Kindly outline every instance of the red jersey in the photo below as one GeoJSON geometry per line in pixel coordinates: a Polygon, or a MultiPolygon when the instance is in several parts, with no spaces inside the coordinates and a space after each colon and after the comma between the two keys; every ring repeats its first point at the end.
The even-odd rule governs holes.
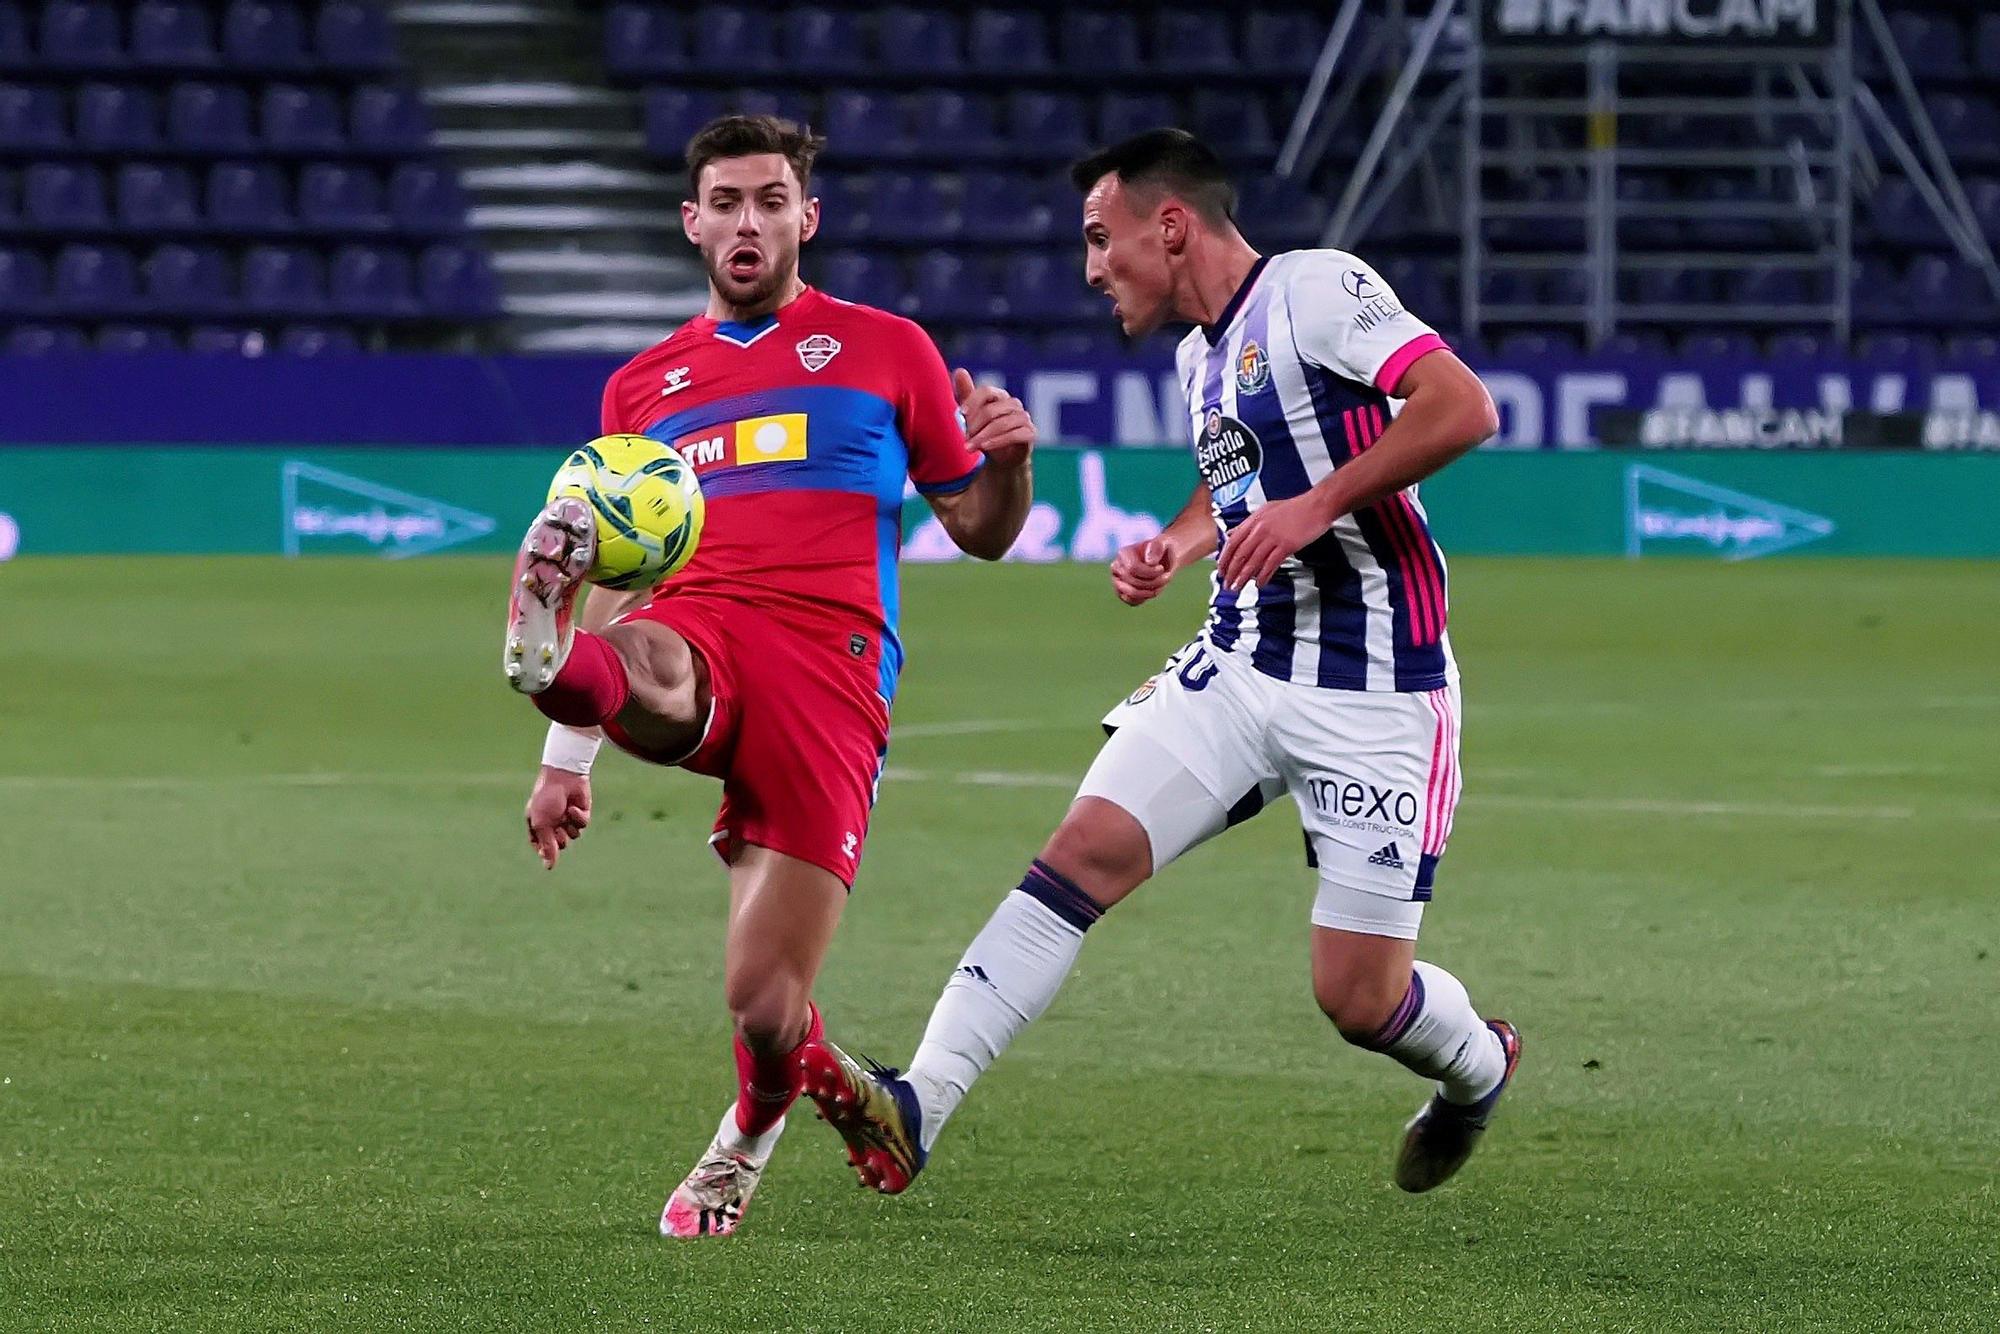
{"type": "Polygon", "coordinates": [[[971,485],[984,460],[968,447],[945,364],[927,335],[912,322],[884,311],[831,298],[809,287],[774,314],[748,324],[697,317],[614,373],[603,394],[602,432],[643,434],[671,444],[700,478],[707,506],[705,529],[691,563],[661,586],[662,595],[681,591],[754,603],[810,635],[836,637],[864,657],[867,639],[880,638],[879,691],[890,700],[904,656],[898,634],[897,564],[906,476],[925,495],[949,494],[971,485]]]}

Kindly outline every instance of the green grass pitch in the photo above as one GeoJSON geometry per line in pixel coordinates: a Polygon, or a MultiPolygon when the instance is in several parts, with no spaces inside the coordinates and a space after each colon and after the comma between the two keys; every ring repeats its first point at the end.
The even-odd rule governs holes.
{"type": "MultiPolygon", "coordinates": [[[[157,560],[23,561],[0,569],[0,798],[0,1329],[1329,1330],[1972,1330],[2000,1328],[2000,764],[2000,568],[1978,564],[1458,562],[1454,633],[1466,675],[1466,794],[1423,946],[1526,1035],[1521,1078],[1480,1154],[1450,1187],[1411,1199],[1387,1180],[1392,1143],[1421,1088],[1388,1061],[1346,1048],[1310,1005],[1305,948],[1311,888],[1290,810],[1278,808],[1165,873],[1095,929],[1072,985],[975,1092],[912,1194],[888,1200],[857,1191],[825,1126],[798,1114],[739,1237],[689,1245],[654,1236],[658,1207],[709,1135],[732,1091],[719,991],[723,879],[703,843],[716,793],[706,781],[610,758],[600,768],[597,824],[552,875],[529,856],[518,815],[543,728],[497,672],[504,562],[457,558],[404,563],[157,560]]],[[[876,828],[820,994],[835,1034],[886,1060],[905,1060],[959,951],[1039,846],[1096,746],[1096,718],[1193,630],[1198,587],[1136,612],[1114,604],[1098,569],[922,568],[907,575],[908,671],[876,828]]]]}

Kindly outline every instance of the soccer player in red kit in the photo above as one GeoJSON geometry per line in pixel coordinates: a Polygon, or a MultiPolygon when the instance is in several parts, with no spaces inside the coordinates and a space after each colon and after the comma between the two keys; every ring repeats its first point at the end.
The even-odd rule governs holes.
{"type": "Polygon", "coordinates": [[[909,320],[822,294],[800,282],[797,255],[820,221],[807,185],[820,138],[778,118],[729,116],[704,127],[687,148],[693,198],[682,205],[685,234],[700,251],[711,284],[708,310],[613,374],[603,396],[602,431],[643,434],[671,443],[698,473],[708,505],[705,530],[690,565],[646,594],[594,590],[572,624],[572,608],[594,551],[594,525],[579,499],[556,499],[530,526],[517,561],[506,646],[507,675],[554,724],[525,814],[531,844],[550,868],[590,819],[589,767],[601,736],[643,759],[722,779],[722,804],[711,841],[727,866],[731,900],[725,952],[725,996],[734,1024],[737,1097],[699,1163],[670,1197],[659,1221],[664,1236],[730,1234],[739,1224],[801,1087],[799,1047],[822,1031],[810,990],[855,876],[888,737],[891,702],[903,656],[897,630],[897,565],[905,477],[914,482],[957,545],[973,556],[997,560],[1017,537],[1030,507],[1033,427],[1017,399],[947,370],[929,338],[909,320]]]}

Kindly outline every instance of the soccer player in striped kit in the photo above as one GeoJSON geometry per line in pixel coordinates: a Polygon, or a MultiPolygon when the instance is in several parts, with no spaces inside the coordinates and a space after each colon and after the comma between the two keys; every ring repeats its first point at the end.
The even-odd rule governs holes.
{"type": "Polygon", "coordinates": [[[1089,283],[1114,299],[1114,317],[1134,336],[1176,319],[1194,323],[1177,356],[1201,482],[1187,506],[1159,537],[1123,549],[1112,564],[1113,589],[1129,605],[1148,601],[1185,567],[1219,553],[1204,630],[1104,720],[1110,735],[1055,835],[967,950],[939,1000],[908,1073],[862,1068],[824,1039],[805,1048],[806,1089],[844,1138],[863,1182],[890,1194],[905,1189],[974,1079],[1053,998],[1094,922],[1160,868],[1289,791],[1300,814],[1318,884],[1312,911],[1312,982],[1319,1005],[1350,1043],[1395,1059],[1434,1085],[1400,1142],[1393,1178],[1412,1193],[1438,1186],[1467,1160],[1514,1071],[1521,1044],[1511,1024],[1482,1018],[1450,972],[1415,958],[1415,941],[1459,798],[1459,682],[1446,631],[1446,567],[1416,494],[1417,483],[1494,433],[1498,417],[1482,383],[1361,259],[1333,249],[1260,256],[1236,230],[1233,191],[1217,155],[1185,132],[1162,128],[1079,162],[1089,283]]]}

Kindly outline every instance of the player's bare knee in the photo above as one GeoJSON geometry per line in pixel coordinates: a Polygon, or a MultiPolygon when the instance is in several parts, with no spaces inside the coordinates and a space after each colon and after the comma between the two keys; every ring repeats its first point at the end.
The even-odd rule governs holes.
{"type": "Polygon", "coordinates": [[[1041,860],[1072,880],[1106,908],[1151,876],[1151,847],[1144,829],[1132,815],[1110,802],[1093,796],[1077,800],[1042,850],[1041,860]]]}
{"type": "Polygon", "coordinates": [[[789,978],[745,971],[741,974],[728,976],[725,983],[725,1001],[738,1034],[752,1050],[786,1050],[795,1045],[810,1021],[809,1001],[804,987],[789,978]]]}
{"type": "Polygon", "coordinates": [[[1375,977],[1357,973],[1341,973],[1328,976],[1314,976],[1313,985],[1315,999],[1322,1012],[1336,1027],[1343,1039],[1355,1045],[1370,1046],[1396,1010],[1408,985],[1406,976],[1393,986],[1375,977]]]}
{"type": "Polygon", "coordinates": [[[626,668],[632,701],[652,717],[670,721],[693,721],[697,713],[698,676],[693,651],[684,638],[666,626],[640,620],[608,626],[603,634],[626,668]]]}

